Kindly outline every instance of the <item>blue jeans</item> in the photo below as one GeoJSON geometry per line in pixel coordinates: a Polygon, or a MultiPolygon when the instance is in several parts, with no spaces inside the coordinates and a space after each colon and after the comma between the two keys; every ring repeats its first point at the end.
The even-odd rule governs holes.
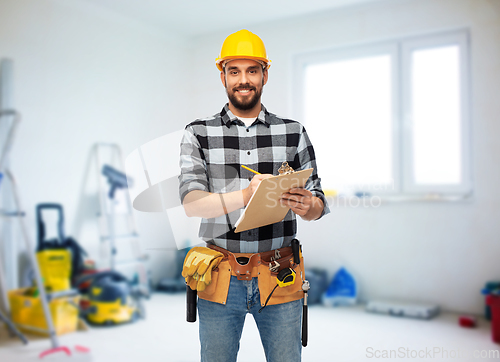
{"type": "Polygon", "coordinates": [[[301,332],[302,300],[276,305],[267,305],[260,314],[258,311],[261,307],[257,278],[248,281],[238,280],[235,276],[231,276],[227,300],[225,305],[198,299],[199,326],[201,349],[201,362],[236,362],[244,322],[247,313],[251,313],[255,319],[268,362],[301,362],[301,332]]]}

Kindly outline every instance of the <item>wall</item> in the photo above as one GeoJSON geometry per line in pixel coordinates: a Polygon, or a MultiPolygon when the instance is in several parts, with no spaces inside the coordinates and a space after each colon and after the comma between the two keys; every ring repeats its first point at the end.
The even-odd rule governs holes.
{"type": "MultiPolygon", "coordinates": [[[[273,61],[262,101],[271,112],[291,117],[292,65],[292,58],[294,54],[318,49],[431,32],[460,27],[469,27],[471,32],[473,161],[474,195],[471,200],[462,202],[407,202],[388,204],[375,208],[333,206],[331,215],[317,222],[299,224],[299,237],[303,244],[308,266],[324,266],[332,274],[341,265],[346,266],[358,279],[362,300],[389,298],[437,303],[447,310],[482,313],[484,304],[480,291],[486,280],[500,279],[498,209],[500,192],[496,186],[499,176],[500,145],[496,141],[500,126],[496,120],[500,107],[494,96],[500,92],[499,72],[500,40],[500,2],[493,0],[405,0],[385,2],[318,14],[314,16],[258,25],[248,28],[264,39],[269,56],[273,61]]],[[[213,60],[223,40],[231,31],[197,37],[194,57],[197,61],[195,76],[197,87],[197,110],[200,117],[218,111],[226,100],[213,60]]],[[[320,176],[322,168],[335,165],[319,165],[320,176]]]]}
{"type": "MultiPolygon", "coordinates": [[[[84,3],[53,0],[2,0],[0,4],[0,56],[14,59],[14,107],[22,113],[22,119],[11,154],[11,167],[18,181],[31,237],[35,238],[34,207],[39,202],[59,202],[65,206],[67,234],[76,237],[93,258],[98,258],[99,244],[96,217],[97,205],[95,160],[89,156],[94,142],[111,142],[120,144],[125,156],[137,147],[166,133],[179,129],[189,121],[184,112],[186,102],[183,60],[187,54],[186,41],[175,34],[163,34],[155,30],[84,3]]],[[[173,253],[165,249],[175,248],[167,218],[162,215],[146,215],[136,212],[144,248],[159,248],[163,250],[149,251],[155,280],[168,274],[173,253]]],[[[14,230],[15,242],[20,245],[19,233],[14,230]]]]}

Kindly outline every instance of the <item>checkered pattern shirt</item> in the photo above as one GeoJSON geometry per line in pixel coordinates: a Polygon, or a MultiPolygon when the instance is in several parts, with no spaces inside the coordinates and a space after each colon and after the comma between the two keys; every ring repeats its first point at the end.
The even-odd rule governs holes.
{"type": "MultiPolygon", "coordinates": [[[[197,120],[187,125],[181,142],[179,188],[181,203],[188,193],[194,190],[200,190],[212,193],[226,193],[244,189],[249,185],[254,174],[240,166],[245,165],[261,173],[277,175],[282,162],[286,161],[296,171],[313,167],[313,171],[305,186],[315,196],[323,200],[324,208],[321,216],[329,212],[317,172],[314,151],[304,127],[296,121],[281,118],[268,112],[263,105],[259,115],[249,128],[231,112],[227,103],[220,113],[208,118],[197,120]]],[[[244,209],[240,209],[216,218],[202,219],[199,236],[208,243],[217,245],[232,252],[247,253],[263,252],[289,246],[297,231],[295,212],[289,211],[283,221],[239,233],[234,233],[234,226],[244,209]]]]}

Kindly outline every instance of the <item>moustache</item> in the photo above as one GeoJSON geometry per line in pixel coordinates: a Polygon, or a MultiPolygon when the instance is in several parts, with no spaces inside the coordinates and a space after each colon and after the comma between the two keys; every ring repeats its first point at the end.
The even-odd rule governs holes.
{"type": "Polygon", "coordinates": [[[233,91],[244,90],[254,90],[255,92],[256,88],[255,87],[251,87],[245,86],[247,87],[237,87],[233,88],[233,91]]]}

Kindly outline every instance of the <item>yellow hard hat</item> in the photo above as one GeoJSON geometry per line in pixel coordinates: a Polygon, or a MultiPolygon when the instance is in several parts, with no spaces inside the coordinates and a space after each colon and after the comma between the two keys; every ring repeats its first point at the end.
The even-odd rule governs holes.
{"type": "Polygon", "coordinates": [[[216,65],[219,70],[223,72],[223,62],[227,60],[236,59],[250,59],[255,60],[263,64],[266,70],[270,67],[271,62],[267,57],[266,50],[263,42],[258,36],[247,30],[241,30],[228,36],[223,43],[219,57],[216,60],[216,65]]]}

